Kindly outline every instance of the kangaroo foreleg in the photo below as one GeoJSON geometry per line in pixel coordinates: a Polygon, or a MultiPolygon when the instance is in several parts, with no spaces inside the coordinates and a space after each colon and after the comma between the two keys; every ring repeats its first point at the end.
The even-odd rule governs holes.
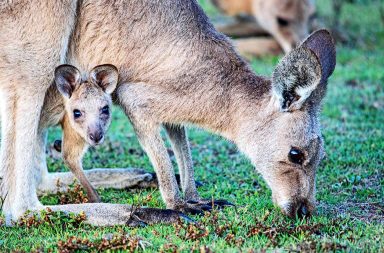
{"type": "Polygon", "coordinates": [[[148,127],[148,125],[145,126],[134,120],[132,122],[135,128],[136,133],[138,137],[139,141],[149,157],[155,169],[158,179],[160,191],[163,198],[166,203],[167,207],[173,209],[177,209],[184,204],[181,198],[175,176],[173,170],[171,162],[163,141],[160,134],[159,126],[148,127]]]}
{"type": "Polygon", "coordinates": [[[83,170],[82,163],[82,159],[84,154],[88,148],[86,141],[76,132],[75,132],[71,126],[67,115],[65,115],[62,123],[63,133],[63,158],[65,163],[73,173],[80,182],[86,191],[88,196],[89,201],[94,203],[96,202],[100,202],[100,198],[98,194],[88,179],[83,170]]]}
{"type": "MultiPolygon", "coordinates": [[[[160,128],[163,122],[158,122],[154,117],[158,103],[162,102],[152,98],[160,98],[166,93],[161,89],[155,89],[151,86],[141,83],[130,83],[119,86],[118,95],[118,101],[125,111],[131,122],[141,145],[150,159],[155,170],[159,185],[159,187],[162,197],[168,208],[179,210],[191,213],[200,213],[206,210],[211,210],[210,206],[204,204],[199,206],[194,203],[190,204],[182,199],[180,194],[170,158],[160,133],[160,128]],[[147,106],[137,106],[142,104],[147,106]]],[[[179,159],[181,162],[181,155],[179,159]]]]}
{"type": "Polygon", "coordinates": [[[192,159],[190,149],[189,143],[185,128],[182,126],[176,126],[164,124],[166,130],[170,140],[172,147],[174,151],[177,162],[179,168],[180,178],[181,187],[183,191],[185,199],[187,200],[199,200],[200,198],[196,188],[196,184],[194,178],[194,172],[192,159]]]}
{"type": "Polygon", "coordinates": [[[194,178],[194,172],[191,154],[188,139],[185,128],[181,126],[175,126],[165,125],[165,128],[169,137],[173,149],[175,153],[176,159],[179,167],[181,179],[181,183],[182,189],[185,195],[185,199],[189,205],[195,206],[197,208],[203,207],[207,209],[211,208],[213,206],[220,208],[227,206],[231,206],[234,205],[225,200],[205,200],[200,197],[198,193],[196,188],[196,184],[194,178]]]}

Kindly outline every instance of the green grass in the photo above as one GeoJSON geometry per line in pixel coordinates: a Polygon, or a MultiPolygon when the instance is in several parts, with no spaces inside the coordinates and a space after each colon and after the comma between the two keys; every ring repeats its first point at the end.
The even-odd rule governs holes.
{"type": "MultiPolygon", "coordinates": [[[[291,220],[282,216],[278,208],[274,207],[270,197],[271,193],[262,179],[247,160],[237,152],[235,147],[221,138],[197,129],[189,129],[197,180],[202,181],[205,185],[198,190],[205,197],[224,198],[237,204],[237,210],[230,208],[206,217],[193,217],[201,222],[200,226],[177,225],[173,226],[158,225],[141,228],[132,228],[121,226],[110,228],[96,228],[75,222],[72,218],[67,218],[65,223],[60,219],[36,226],[0,227],[0,251],[20,250],[24,251],[70,249],[70,245],[61,243],[71,241],[72,236],[89,240],[88,249],[96,250],[102,239],[113,234],[119,238],[112,240],[115,245],[125,245],[129,250],[140,239],[146,246],[144,251],[153,252],[163,251],[170,252],[176,248],[181,251],[205,251],[206,247],[216,252],[226,251],[273,250],[362,251],[379,252],[384,250],[384,171],[384,46],[384,28],[379,17],[378,7],[379,1],[360,1],[346,5],[341,16],[342,24],[354,43],[337,46],[338,60],[336,70],[330,80],[321,118],[326,145],[327,157],[318,170],[317,185],[318,214],[307,220],[291,220]],[[121,235],[128,235],[126,242],[121,235]]],[[[122,112],[115,107],[113,122],[105,145],[88,153],[84,161],[84,168],[101,167],[141,167],[149,171],[153,170],[148,158],[142,151],[130,125],[122,112]]],[[[145,203],[149,206],[164,207],[158,190],[99,190],[103,201],[115,203],[145,203]]],[[[251,65],[258,74],[270,75],[279,57],[265,57],[252,60],[251,65]]],[[[327,1],[321,1],[320,14],[326,21],[332,14],[327,1]]],[[[65,171],[63,162],[49,158],[50,171],[65,171]]],[[[56,194],[40,198],[44,204],[58,204],[60,199],[56,194]]],[[[205,1],[200,1],[210,16],[216,15],[215,9],[205,1]]],[[[50,144],[61,135],[56,128],[49,137],[50,144]]]]}

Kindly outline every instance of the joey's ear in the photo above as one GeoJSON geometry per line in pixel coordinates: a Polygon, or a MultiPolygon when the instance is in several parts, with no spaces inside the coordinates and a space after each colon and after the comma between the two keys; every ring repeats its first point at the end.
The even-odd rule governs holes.
{"type": "Polygon", "coordinates": [[[310,35],[299,47],[293,50],[281,60],[273,72],[272,83],[273,94],[277,97],[280,103],[280,109],[283,111],[293,111],[301,108],[304,103],[314,91],[318,91],[317,93],[316,102],[320,102],[325,93],[326,85],[328,78],[333,72],[336,62],[335,46],[332,38],[328,31],[324,30],[319,30],[310,35]]]}
{"type": "Polygon", "coordinates": [[[81,81],[81,75],[79,70],[75,67],[71,65],[59,65],[55,70],[55,82],[60,93],[64,96],[68,98],[72,96],[73,91],[80,85],[81,81]]]}
{"type": "Polygon", "coordinates": [[[105,65],[101,65],[97,66],[93,69],[92,70],[89,75],[92,82],[100,86],[107,94],[111,94],[115,89],[118,81],[118,70],[114,65],[106,64],[105,65]]]}

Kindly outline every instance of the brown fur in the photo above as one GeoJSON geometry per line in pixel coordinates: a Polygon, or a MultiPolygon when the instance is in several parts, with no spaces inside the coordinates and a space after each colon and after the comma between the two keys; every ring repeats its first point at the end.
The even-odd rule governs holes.
{"type": "MultiPolygon", "coordinates": [[[[52,78],[50,71],[60,62],[67,62],[86,70],[105,62],[113,63],[119,70],[120,80],[116,94],[116,101],[122,106],[132,122],[140,142],[152,161],[158,176],[161,194],[168,207],[183,210],[202,207],[190,203],[202,202],[192,184],[193,172],[188,145],[182,125],[191,123],[218,133],[232,141],[248,156],[272,189],[274,199],[288,215],[292,216],[305,205],[312,209],[314,201],[314,180],[316,169],[322,155],[322,144],[318,119],[319,104],[324,94],[326,79],[319,83],[300,109],[289,112],[282,112],[278,101],[281,94],[274,95],[272,91],[273,81],[255,75],[250,68],[238,55],[227,38],[216,31],[195,1],[176,0],[140,0],[122,1],[92,0],[79,2],[75,19],[74,5],[67,2],[50,5],[42,0],[38,4],[20,8],[9,6],[13,13],[1,11],[0,45],[10,45],[0,48],[0,86],[3,115],[11,115],[10,119],[2,120],[2,167],[7,195],[3,212],[17,219],[25,210],[43,208],[37,199],[33,174],[37,172],[32,166],[35,156],[30,147],[42,145],[37,138],[38,121],[44,96],[52,78]],[[174,146],[178,146],[176,154],[183,177],[181,181],[185,199],[180,195],[169,157],[159,131],[163,124],[179,127],[168,130],[174,146]],[[300,148],[307,154],[305,162],[301,167],[288,162],[287,154],[292,146],[300,148]],[[26,58],[22,45],[30,45],[38,54],[26,58]],[[17,126],[14,130],[9,128],[10,122],[17,126]],[[22,40],[24,44],[14,43],[22,40]],[[68,54],[59,54],[68,50],[68,54]],[[29,26],[22,26],[23,22],[29,26]]],[[[318,50],[316,43],[312,45],[303,44],[302,48],[310,55],[315,54],[323,74],[325,65],[334,66],[334,45],[330,42],[321,46],[327,50],[318,50]],[[333,52],[323,61],[325,51],[333,52]]],[[[111,212],[107,224],[120,224],[121,220],[111,209],[111,204],[93,206],[75,206],[70,209],[76,211],[86,208],[94,224],[101,224],[94,220],[106,219],[105,213],[111,212]]],[[[146,213],[144,220],[148,222],[166,220],[161,215],[151,216],[152,210],[139,209],[146,213]]],[[[330,37],[326,31],[320,31],[309,38],[315,42],[330,37]]]]}
{"type": "MultiPolygon", "coordinates": [[[[82,166],[82,158],[89,145],[97,145],[101,143],[104,138],[96,141],[90,138],[96,132],[100,135],[104,136],[110,123],[110,111],[106,114],[101,111],[104,107],[111,108],[111,100],[110,95],[116,86],[118,75],[117,70],[114,66],[108,65],[103,65],[95,67],[90,73],[90,77],[85,81],[81,81],[81,73],[73,66],[64,65],[56,68],[55,75],[56,83],[53,88],[49,89],[42,111],[40,123],[40,131],[44,131],[47,127],[60,123],[63,130],[63,158],[66,164],[75,175],[86,190],[90,202],[99,202],[100,199],[97,193],[88,180],[83,171],[82,166]],[[74,119],[74,110],[79,110],[82,114],[79,119],[74,119]],[[103,82],[109,86],[102,85],[103,82]],[[103,75],[97,74],[104,73],[103,75]]],[[[43,169],[46,161],[42,161],[42,165],[43,169]]]]}
{"type": "Polygon", "coordinates": [[[100,199],[97,193],[88,180],[83,171],[82,166],[82,158],[87,148],[87,145],[83,138],[81,138],[78,134],[74,132],[69,122],[68,115],[66,115],[62,121],[63,133],[63,158],[65,162],[70,169],[75,175],[85,189],[88,196],[89,202],[100,202],[100,199]]]}
{"type": "MultiPolygon", "coordinates": [[[[159,179],[160,190],[168,208],[186,210],[193,208],[185,202],[179,193],[171,164],[159,131],[163,124],[180,125],[191,123],[220,134],[236,143],[251,159],[272,188],[277,203],[284,207],[283,201],[295,203],[294,208],[298,209],[305,199],[312,210],[314,199],[314,180],[296,171],[303,179],[288,187],[283,191],[275,188],[280,187],[278,172],[292,165],[281,166],[277,163],[264,162],[257,157],[268,157],[272,160],[286,158],[291,146],[305,147],[320,136],[319,125],[317,119],[317,109],[313,108],[305,113],[286,114],[279,112],[282,108],[277,105],[278,96],[272,96],[271,83],[266,79],[255,76],[246,63],[235,53],[227,39],[215,31],[206,18],[192,2],[183,2],[184,12],[178,17],[179,7],[173,3],[165,1],[161,12],[156,11],[155,3],[135,3],[127,6],[126,10],[132,16],[123,18],[123,14],[111,6],[107,9],[99,10],[90,4],[79,14],[80,22],[70,52],[71,62],[83,68],[88,68],[103,61],[112,62],[119,68],[121,84],[117,87],[116,100],[125,110],[133,124],[139,139],[154,166],[159,179]],[[107,47],[106,41],[111,34],[100,29],[99,18],[115,24],[112,36],[119,34],[126,42],[114,48],[109,47],[106,54],[94,53],[107,47]],[[188,21],[182,29],[175,25],[173,29],[163,29],[156,20],[160,20],[167,24],[175,24],[176,20],[188,21]],[[145,22],[139,24],[135,22],[144,12],[147,16],[145,22]],[[264,151],[269,150],[269,154],[259,155],[256,150],[264,151]],[[285,138],[275,138],[276,133],[284,134],[285,138]],[[93,38],[92,34],[98,34],[97,40],[93,38]],[[137,39],[148,43],[136,43],[137,39]],[[306,188],[298,193],[297,188],[306,188]],[[151,31],[143,35],[142,30],[151,31]],[[136,8],[141,9],[140,13],[135,12],[136,8]],[[306,134],[299,137],[299,133],[306,134]]],[[[185,200],[201,201],[192,184],[184,184],[185,200]]],[[[177,154],[182,176],[187,174],[182,168],[191,167],[188,160],[189,150],[183,154],[177,154]]],[[[319,161],[315,159],[314,166],[309,168],[312,176],[319,161]]],[[[316,153],[322,153],[321,145],[316,145],[316,153]]],[[[181,182],[192,182],[191,178],[185,176],[181,182]]],[[[333,48],[333,44],[328,42],[327,47],[333,48]]],[[[326,33],[318,33],[322,36],[330,36],[326,33]]],[[[320,104],[320,96],[314,103],[320,104]]],[[[178,145],[187,145],[183,140],[178,145]]],[[[295,53],[293,59],[301,56],[295,53]]],[[[306,53],[313,57],[310,50],[306,53]]]]}
{"type": "Polygon", "coordinates": [[[110,95],[116,87],[118,76],[117,69],[111,65],[101,65],[96,67],[90,71],[89,76],[85,80],[81,81],[81,74],[75,67],[67,65],[63,65],[56,68],[55,75],[56,82],[47,92],[42,112],[39,129],[42,140],[41,154],[39,160],[38,166],[41,172],[41,176],[39,179],[38,191],[46,193],[56,192],[57,190],[66,191],[68,187],[73,181],[73,176],[66,173],[48,173],[46,166],[44,143],[44,137],[47,128],[60,123],[63,129],[63,141],[59,144],[63,154],[63,160],[88,193],[89,202],[99,202],[100,199],[92,184],[99,188],[111,187],[116,188],[121,188],[146,185],[151,179],[151,175],[140,170],[134,169],[122,169],[118,170],[98,169],[89,170],[85,173],[82,168],[82,158],[88,147],[98,145],[103,142],[104,138],[97,140],[91,138],[96,132],[99,136],[104,136],[107,130],[111,120],[109,108],[106,112],[102,112],[105,107],[110,108],[112,104],[110,95]],[[77,110],[83,114],[77,119],[74,118],[74,110],[77,110]]]}
{"type": "MultiPolygon", "coordinates": [[[[237,16],[242,14],[246,14],[254,17],[258,24],[262,28],[275,38],[286,53],[299,44],[309,33],[309,24],[311,16],[315,13],[314,0],[212,0],[213,3],[224,13],[231,16],[237,16]]],[[[232,30],[222,26],[221,31],[226,32],[229,34],[236,34],[239,32],[234,29],[242,29],[241,26],[236,26],[232,25],[232,30]]],[[[255,49],[240,48],[240,51],[253,52],[255,49]]],[[[258,47],[258,44],[254,43],[254,47],[258,47]]]]}

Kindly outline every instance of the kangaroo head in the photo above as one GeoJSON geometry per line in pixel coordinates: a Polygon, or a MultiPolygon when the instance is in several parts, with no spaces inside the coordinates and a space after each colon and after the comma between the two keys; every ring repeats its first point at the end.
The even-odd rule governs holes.
{"type": "Polygon", "coordinates": [[[252,162],[271,188],[274,202],[289,216],[304,215],[310,214],[315,208],[315,177],[317,168],[324,155],[323,140],[320,129],[319,116],[321,101],[325,94],[327,79],[332,73],[335,67],[336,56],[334,43],[329,33],[325,30],[321,30],[312,34],[297,48],[293,50],[280,61],[274,71],[271,83],[272,85],[270,92],[262,100],[262,107],[259,112],[247,112],[247,117],[241,124],[239,144],[240,149],[249,156],[252,162]]]}
{"type": "Polygon", "coordinates": [[[55,69],[55,81],[59,92],[63,95],[65,102],[65,109],[73,129],[85,140],[92,146],[98,145],[104,140],[104,136],[111,122],[111,114],[110,110],[112,102],[111,98],[111,94],[114,90],[117,84],[118,78],[118,72],[115,66],[111,65],[100,65],[91,70],[88,80],[82,81],[80,72],[76,67],[69,65],[61,65],[55,69]]]}
{"type": "Polygon", "coordinates": [[[262,1],[254,1],[253,10],[255,17],[260,25],[274,37],[279,43],[286,53],[288,52],[302,41],[309,33],[308,28],[310,19],[315,10],[314,0],[272,0],[262,1]]]}

